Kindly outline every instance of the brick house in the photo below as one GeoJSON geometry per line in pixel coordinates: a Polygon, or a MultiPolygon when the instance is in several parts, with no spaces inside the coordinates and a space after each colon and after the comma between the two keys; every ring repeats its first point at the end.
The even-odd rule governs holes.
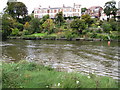
{"type": "Polygon", "coordinates": [[[87,15],[88,13],[91,17],[96,18],[100,18],[103,10],[103,8],[99,6],[93,6],[87,9],[87,15]]]}

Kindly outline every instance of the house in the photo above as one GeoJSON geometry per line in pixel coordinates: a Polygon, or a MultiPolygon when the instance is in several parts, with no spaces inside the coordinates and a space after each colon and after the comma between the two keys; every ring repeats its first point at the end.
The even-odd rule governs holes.
{"type": "Polygon", "coordinates": [[[8,2],[17,2],[17,0],[8,0],[8,2]]]}
{"type": "Polygon", "coordinates": [[[118,2],[118,6],[117,15],[116,16],[119,21],[120,19],[120,1],[118,2]]]}
{"type": "Polygon", "coordinates": [[[93,6],[87,9],[87,15],[88,13],[91,17],[96,18],[100,18],[103,10],[103,8],[99,6],[93,6]]]}
{"type": "Polygon", "coordinates": [[[47,8],[41,8],[41,6],[37,8],[34,8],[34,17],[37,18],[41,18],[45,15],[49,14],[50,18],[55,18],[55,15],[60,12],[62,11],[63,12],[63,16],[66,17],[72,17],[76,16],[80,17],[81,15],[81,5],[80,4],[76,4],[74,3],[73,7],[68,6],[66,7],[63,3],[63,7],[50,7],[50,6],[47,8]]]}

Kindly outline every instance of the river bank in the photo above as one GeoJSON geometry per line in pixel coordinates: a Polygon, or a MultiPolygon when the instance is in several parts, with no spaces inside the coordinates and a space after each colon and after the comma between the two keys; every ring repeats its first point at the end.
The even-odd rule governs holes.
{"type": "Polygon", "coordinates": [[[65,72],[61,72],[57,71],[56,70],[48,66],[44,66],[40,64],[38,64],[31,62],[23,61],[21,61],[17,63],[11,62],[13,63],[3,63],[2,68],[3,69],[2,74],[3,88],[118,88],[117,82],[113,79],[109,77],[99,76],[93,75],[95,74],[83,75],[79,73],[73,72],[69,73],[65,72]]]}
{"type": "Polygon", "coordinates": [[[109,40],[109,39],[95,38],[58,38],[54,36],[44,37],[30,36],[19,36],[21,37],[17,36],[10,36],[6,38],[9,39],[17,39],[30,40],[63,40],[74,41],[115,41],[120,42],[119,38],[118,40],[116,39],[111,39],[109,40]]]}

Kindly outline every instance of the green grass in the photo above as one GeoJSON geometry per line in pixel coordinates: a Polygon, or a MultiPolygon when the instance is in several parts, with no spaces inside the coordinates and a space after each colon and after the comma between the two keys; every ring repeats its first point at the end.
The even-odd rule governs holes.
{"type": "Polygon", "coordinates": [[[48,34],[44,33],[34,33],[36,34],[32,34],[32,36],[37,36],[42,37],[48,34]]]}
{"type": "Polygon", "coordinates": [[[91,74],[89,77],[91,78],[88,78],[88,76],[73,72],[71,73],[63,72],[59,72],[47,66],[47,67],[42,65],[30,62],[30,63],[26,61],[21,61],[17,63],[3,63],[2,80],[3,88],[117,88],[117,84],[116,81],[111,78],[107,77],[102,77],[91,74]]]}

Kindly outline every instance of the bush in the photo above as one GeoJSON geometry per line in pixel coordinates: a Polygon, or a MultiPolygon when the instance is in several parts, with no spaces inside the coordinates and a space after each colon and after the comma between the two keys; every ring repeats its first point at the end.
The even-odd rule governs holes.
{"type": "Polygon", "coordinates": [[[87,27],[84,20],[77,19],[73,20],[70,24],[70,27],[76,32],[79,34],[82,34],[82,30],[83,30],[87,27]]]}
{"type": "Polygon", "coordinates": [[[13,29],[12,28],[12,32],[11,35],[16,36],[20,35],[19,34],[19,29],[17,28],[13,29]]]}
{"type": "Polygon", "coordinates": [[[44,27],[44,32],[48,32],[48,34],[54,33],[54,24],[52,19],[47,19],[42,25],[43,29],[44,27]]]}
{"type": "Polygon", "coordinates": [[[111,26],[112,30],[113,31],[117,31],[118,27],[118,23],[115,21],[111,22],[109,22],[111,26]]]}
{"type": "Polygon", "coordinates": [[[102,27],[104,31],[104,32],[109,33],[110,33],[111,30],[112,32],[112,28],[110,24],[108,23],[104,23],[103,22],[102,27]]]}
{"type": "Polygon", "coordinates": [[[105,40],[109,40],[109,37],[108,39],[109,35],[105,34],[98,34],[98,32],[96,38],[99,38],[105,40]]]}
{"type": "Polygon", "coordinates": [[[83,35],[88,34],[86,33],[90,31],[87,30],[83,30],[82,33],[83,35]]]}
{"type": "Polygon", "coordinates": [[[67,38],[69,40],[78,36],[76,33],[77,32],[70,31],[66,31],[65,34],[65,38],[67,38]]]}
{"type": "Polygon", "coordinates": [[[29,34],[28,30],[23,30],[22,36],[23,35],[29,35],[29,34]]]}
{"type": "Polygon", "coordinates": [[[40,27],[40,20],[37,18],[33,18],[30,22],[31,27],[29,28],[31,29],[29,29],[31,33],[33,33],[37,32],[37,33],[41,32],[40,27]]]}
{"type": "Polygon", "coordinates": [[[20,29],[18,30],[21,31],[23,30],[23,24],[19,23],[18,22],[16,28],[20,29]]]}

